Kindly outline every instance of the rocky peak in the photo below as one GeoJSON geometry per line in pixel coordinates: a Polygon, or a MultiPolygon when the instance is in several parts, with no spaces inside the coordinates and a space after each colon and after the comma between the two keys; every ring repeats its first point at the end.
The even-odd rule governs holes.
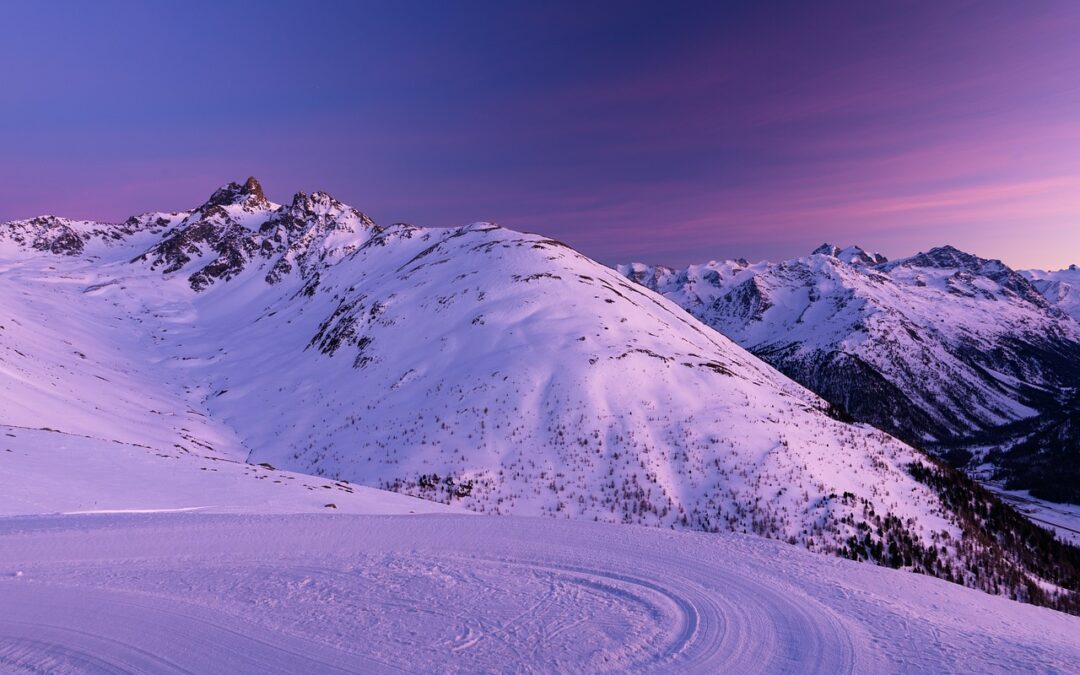
{"type": "Polygon", "coordinates": [[[988,279],[1000,285],[1004,292],[1015,295],[1041,308],[1050,309],[1050,305],[1029,280],[997,259],[985,259],[958,249],[950,245],[940,246],[898,262],[897,265],[946,270],[955,270],[953,277],[962,282],[976,276],[988,279]]]}
{"type": "Polygon", "coordinates": [[[1001,265],[1000,261],[990,261],[960,250],[950,245],[935,247],[924,253],[920,252],[906,261],[912,266],[945,269],[961,269],[973,272],[978,272],[988,263],[996,262],[1001,265]]]}
{"type": "Polygon", "coordinates": [[[254,177],[249,177],[243,184],[231,182],[215,191],[208,200],[199,210],[204,212],[216,207],[223,207],[233,205],[243,206],[246,210],[253,210],[261,208],[270,208],[270,203],[266,198],[261,185],[254,177]]]}
{"type": "Polygon", "coordinates": [[[244,185],[244,191],[248,194],[259,198],[265,200],[265,196],[261,184],[253,176],[249,176],[244,185]]]}
{"type": "Polygon", "coordinates": [[[826,242],[813,251],[811,255],[823,255],[834,258],[851,265],[875,265],[887,262],[887,258],[879,253],[869,253],[858,246],[849,246],[843,249],[826,242]]]}
{"type": "Polygon", "coordinates": [[[84,253],[84,240],[72,221],[50,215],[45,215],[26,220],[6,223],[4,230],[0,235],[0,239],[7,238],[25,247],[58,255],[76,256],[84,253]]]}
{"type": "Polygon", "coordinates": [[[296,214],[325,214],[332,211],[348,208],[330,194],[320,191],[315,191],[310,194],[299,192],[295,194],[289,207],[290,211],[296,214]]]}
{"type": "Polygon", "coordinates": [[[268,222],[263,229],[276,225],[279,221],[291,231],[317,231],[338,230],[355,232],[366,231],[376,231],[380,229],[370,217],[354,208],[344,204],[326,192],[316,191],[309,195],[303,192],[296,193],[284,213],[268,222]]]}
{"type": "Polygon", "coordinates": [[[823,255],[835,257],[839,254],[840,250],[837,246],[828,243],[824,243],[812,251],[810,255],[823,255]]]}

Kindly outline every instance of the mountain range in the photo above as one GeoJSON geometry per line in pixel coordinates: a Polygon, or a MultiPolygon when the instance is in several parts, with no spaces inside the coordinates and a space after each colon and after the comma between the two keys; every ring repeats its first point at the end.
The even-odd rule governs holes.
{"type": "Polygon", "coordinates": [[[752,266],[741,261],[706,266],[685,274],[657,268],[610,269],[552,239],[483,223],[448,229],[382,225],[325,193],[297,194],[288,205],[271,203],[255,179],[223,186],[197,209],[143,214],[114,225],[47,216],[0,225],[0,369],[3,424],[289,470],[401,492],[488,513],[534,515],[762,535],[817,551],[916,571],[1018,599],[1075,610],[1080,582],[1080,554],[1024,519],[975,484],[909,445],[953,447],[973,434],[1027,421],[1065,395],[1080,328],[1024,275],[948,248],[892,263],[854,249],[828,250],[790,264],[752,266]],[[890,413],[880,419],[851,403],[868,395],[834,386],[845,381],[865,386],[890,413]],[[907,349],[916,349],[910,363],[947,364],[941,369],[908,372],[907,349]],[[954,329],[962,308],[979,331],[954,329]],[[918,298],[916,314],[897,310],[902,298],[918,298]],[[1001,335],[1024,335],[1016,346],[1001,335]],[[783,330],[799,338],[778,343],[783,330]]]}
{"type": "Polygon", "coordinates": [[[843,249],[825,244],[806,257],[774,263],[733,260],[696,265],[681,270],[638,264],[619,266],[622,274],[680,304],[689,312],[843,410],[850,418],[871,424],[974,473],[1051,500],[1080,502],[1080,438],[1076,434],[1080,367],[1080,326],[1074,318],[1076,268],[1053,273],[1014,271],[1000,261],[983,259],[947,245],[892,262],[854,246],[843,249]]]}
{"type": "Polygon", "coordinates": [[[1024,276],[1052,303],[1075,319],[1080,321],[1080,268],[1074,264],[1065,269],[1054,271],[1026,270],[1019,272],[1024,276]]]}

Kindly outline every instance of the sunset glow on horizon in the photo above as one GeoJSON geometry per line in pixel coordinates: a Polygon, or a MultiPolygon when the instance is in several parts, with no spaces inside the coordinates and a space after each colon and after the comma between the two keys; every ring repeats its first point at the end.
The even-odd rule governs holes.
{"type": "Polygon", "coordinates": [[[258,176],[272,200],[287,201],[295,191],[325,190],[382,221],[447,226],[485,219],[554,237],[605,263],[636,261],[677,265],[733,257],[778,259],[807,254],[820,243],[855,244],[896,257],[947,244],[1021,268],[1062,268],[1080,259],[1080,6],[1069,2],[841,3],[762,6],[757,3],[595,3],[584,6],[541,3],[320,3],[308,10],[277,3],[26,3],[5,5],[0,103],[0,221],[49,213],[114,221],[145,210],[192,208],[224,182],[258,176]]]}

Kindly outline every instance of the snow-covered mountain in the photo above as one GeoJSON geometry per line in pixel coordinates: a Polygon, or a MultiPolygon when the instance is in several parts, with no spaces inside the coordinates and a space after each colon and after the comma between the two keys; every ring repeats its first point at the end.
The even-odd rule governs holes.
{"type": "Polygon", "coordinates": [[[843,250],[826,244],[806,257],[777,263],[734,260],[697,265],[681,270],[636,264],[619,267],[622,274],[662,294],[859,420],[947,457],[956,464],[981,465],[989,458],[999,475],[1014,485],[1053,499],[1080,501],[1076,437],[1066,446],[1036,440],[1047,425],[1060,427],[1062,416],[1075,409],[1075,393],[1080,385],[1080,325],[1045,295],[1048,287],[1036,285],[999,261],[983,259],[947,246],[892,262],[854,246],[843,250]],[[1020,441],[1028,442],[1026,456],[1040,455],[1040,462],[1019,462],[1011,449],[1020,441]]]}
{"type": "Polygon", "coordinates": [[[1052,303],[1080,322],[1080,267],[1074,264],[1065,269],[1054,271],[1028,270],[1019,272],[1030,280],[1035,287],[1052,303]]]}
{"type": "MultiPolygon", "coordinates": [[[[907,568],[1034,601],[1071,608],[1080,580],[1069,550],[981,491],[901,442],[873,428],[844,422],[830,405],[663,298],[554,240],[482,223],[454,229],[425,229],[399,223],[385,228],[323,193],[299,194],[287,206],[270,203],[255,180],[223,187],[196,210],[139,215],[118,226],[46,217],[2,225],[0,297],[7,320],[0,334],[0,357],[8,377],[0,387],[0,423],[263,464],[460,504],[479,512],[535,515],[762,534],[815,550],[907,568]]],[[[984,414],[996,420],[1019,410],[990,397],[984,414]]]]}

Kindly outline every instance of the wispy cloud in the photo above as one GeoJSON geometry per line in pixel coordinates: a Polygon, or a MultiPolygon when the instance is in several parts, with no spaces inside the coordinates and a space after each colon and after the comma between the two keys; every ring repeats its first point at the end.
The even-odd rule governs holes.
{"type": "Polygon", "coordinates": [[[282,200],[298,189],[325,189],[382,219],[446,226],[485,218],[554,235],[609,263],[633,257],[675,264],[728,255],[779,257],[804,253],[807,245],[827,239],[903,254],[948,240],[1023,265],[1057,266],[1076,261],[1077,178],[1080,174],[1080,8],[1067,3],[918,3],[903,6],[852,1],[825,5],[690,3],[669,8],[632,4],[567,8],[545,5],[318,6],[305,19],[321,31],[295,32],[292,14],[275,5],[255,14],[232,7],[215,8],[220,20],[207,25],[198,12],[140,4],[93,7],[75,19],[26,6],[15,19],[28,30],[9,32],[0,61],[6,80],[0,95],[0,219],[55,211],[118,220],[140,209],[194,206],[221,182],[255,173],[282,200]],[[208,40],[205,50],[165,50],[154,36],[198,33],[208,40]],[[51,31],[48,45],[32,38],[34,26],[51,31]],[[290,36],[273,50],[261,36],[290,36]],[[248,30],[235,37],[228,28],[241,19],[248,30]]]}

